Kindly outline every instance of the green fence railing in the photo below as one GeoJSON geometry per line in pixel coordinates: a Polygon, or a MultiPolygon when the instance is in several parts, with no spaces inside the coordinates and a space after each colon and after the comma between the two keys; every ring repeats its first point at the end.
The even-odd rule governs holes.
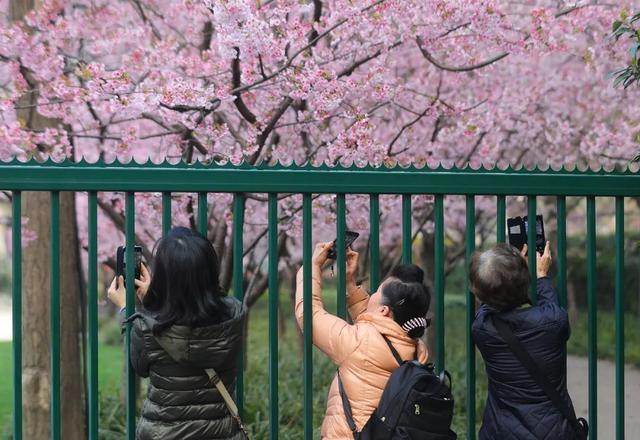
{"type": "MultiPolygon", "coordinates": [[[[12,196],[13,282],[13,373],[14,440],[22,440],[22,265],[21,236],[22,192],[27,191],[45,191],[51,193],[51,293],[51,439],[60,439],[60,376],[59,195],[61,191],[88,192],[88,308],[87,312],[88,334],[87,366],[89,439],[98,439],[97,252],[97,213],[99,192],[125,192],[125,232],[127,249],[132,249],[135,241],[135,192],[161,193],[163,233],[171,227],[171,193],[197,193],[196,225],[201,232],[207,228],[207,193],[233,193],[233,292],[243,298],[243,230],[246,193],[267,193],[268,220],[269,402],[270,439],[277,439],[279,426],[277,302],[278,286],[278,194],[302,194],[304,285],[303,315],[310,316],[311,309],[312,195],[317,194],[336,194],[336,206],[338,243],[344,243],[346,226],[346,195],[357,194],[370,196],[370,289],[376,289],[380,281],[379,194],[402,195],[402,261],[411,261],[414,235],[411,220],[413,195],[433,195],[435,232],[434,269],[435,361],[439,369],[445,368],[444,324],[445,200],[447,195],[466,196],[466,262],[475,248],[476,196],[496,196],[496,238],[501,242],[505,241],[506,196],[527,196],[527,212],[531,219],[537,212],[537,196],[555,196],[557,201],[557,236],[558,289],[562,305],[566,304],[567,263],[566,196],[587,197],[588,331],[589,420],[593,430],[592,439],[597,438],[596,252],[596,197],[615,197],[615,281],[616,439],[624,440],[624,307],[623,295],[624,197],[640,197],[640,174],[632,172],[525,170],[378,168],[346,168],[279,166],[265,167],[195,164],[128,164],[29,162],[14,161],[0,164],[0,191],[10,191],[12,196]]],[[[475,349],[469,332],[475,311],[475,299],[466,293],[466,382],[467,439],[476,439],[475,349]]],[[[311,321],[305,318],[303,352],[304,390],[304,439],[312,439],[313,368],[311,321]]],[[[133,370],[127,361],[126,412],[127,439],[133,439],[135,434],[135,391],[133,370]]],[[[338,314],[346,316],[345,247],[338,245],[338,314]]],[[[134,312],[133,253],[127,255],[127,316],[134,312]]],[[[240,368],[236,391],[239,408],[244,408],[244,377],[240,368]]],[[[530,270],[534,276],[536,260],[530,252],[530,270]]],[[[130,340],[128,328],[125,340],[128,348],[130,340]]],[[[529,248],[536,248],[531,236],[529,248]]]]}

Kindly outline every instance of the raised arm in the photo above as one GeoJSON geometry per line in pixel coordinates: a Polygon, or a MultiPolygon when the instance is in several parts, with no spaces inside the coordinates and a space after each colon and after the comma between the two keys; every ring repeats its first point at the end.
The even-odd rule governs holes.
{"type": "Polygon", "coordinates": [[[352,321],[355,321],[360,314],[366,310],[370,296],[366,291],[356,284],[356,280],[355,280],[358,264],[359,253],[347,248],[346,262],[347,300],[348,311],[351,317],[352,321]]]}
{"type": "Polygon", "coordinates": [[[549,271],[552,264],[552,259],[550,249],[550,244],[547,240],[543,254],[541,255],[537,253],[537,263],[536,267],[537,275],[537,302],[540,306],[547,302],[558,306],[558,297],[554,288],[548,276],[549,271]]]}
{"type": "MultiPolygon", "coordinates": [[[[321,243],[316,246],[313,258],[312,267],[312,307],[312,336],[313,344],[326,354],[332,361],[338,365],[356,349],[359,343],[356,327],[349,324],[344,320],[333,315],[325,310],[322,298],[321,268],[327,259],[327,252],[333,243],[321,243]]],[[[304,327],[303,302],[304,271],[302,266],[297,273],[297,283],[295,299],[295,316],[301,331],[304,327]]]]}

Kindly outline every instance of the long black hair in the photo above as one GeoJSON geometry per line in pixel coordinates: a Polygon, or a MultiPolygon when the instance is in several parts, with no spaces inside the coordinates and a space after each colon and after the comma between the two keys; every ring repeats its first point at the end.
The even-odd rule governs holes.
{"type": "Polygon", "coordinates": [[[424,273],[421,268],[413,264],[402,264],[393,269],[389,276],[389,280],[383,285],[381,303],[388,306],[392,310],[394,320],[413,338],[421,337],[429,323],[426,317],[431,301],[431,293],[424,283],[424,273]]]}
{"type": "Polygon", "coordinates": [[[225,295],[219,283],[219,263],[217,255],[210,241],[197,231],[182,227],[176,227],[158,242],[154,255],[151,284],[142,302],[145,309],[154,315],[158,322],[152,331],[157,335],[174,324],[196,327],[215,324],[228,319],[228,311],[221,298],[225,295]]]}

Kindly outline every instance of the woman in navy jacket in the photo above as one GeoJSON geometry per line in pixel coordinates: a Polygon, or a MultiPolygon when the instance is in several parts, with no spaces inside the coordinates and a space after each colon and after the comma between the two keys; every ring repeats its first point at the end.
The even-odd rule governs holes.
{"type": "Polygon", "coordinates": [[[485,361],[488,380],[488,396],[479,440],[507,439],[528,440],[572,440],[577,436],[569,422],[547,396],[506,344],[493,325],[492,315],[496,314],[510,326],[516,336],[563,398],[571,405],[566,383],[566,345],[570,332],[567,312],[559,305],[557,295],[548,276],[551,260],[548,241],[544,253],[537,255],[537,305],[531,305],[528,296],[530,280],[526,259],[526,246],[521,253],[513,246],[502,244],[482,253],[474,254],[470,266],[470,281],[472,293],[483,303],[477,313],[472,329],[473,338],[485,361]]]}

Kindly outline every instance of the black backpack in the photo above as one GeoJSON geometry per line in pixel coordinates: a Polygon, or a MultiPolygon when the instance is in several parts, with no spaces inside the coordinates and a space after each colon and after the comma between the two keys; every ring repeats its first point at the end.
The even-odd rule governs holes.
{"type": "Polygon", "coordinates": [[[454,440],[458,437],[450,428],[453,416],[454,402],[451,391],[451,379],[449,373],[444,371],[439,375],[435,374],[433,364],[422,364],[416,360],[404,361],[387,338],[382,335],[399,365],[392,373],[384,390],[378,406],[362,430],[358,432],[352,416],[351,408],[338,371],[338,385],[348,425],[356,440],[454,440]]]}

